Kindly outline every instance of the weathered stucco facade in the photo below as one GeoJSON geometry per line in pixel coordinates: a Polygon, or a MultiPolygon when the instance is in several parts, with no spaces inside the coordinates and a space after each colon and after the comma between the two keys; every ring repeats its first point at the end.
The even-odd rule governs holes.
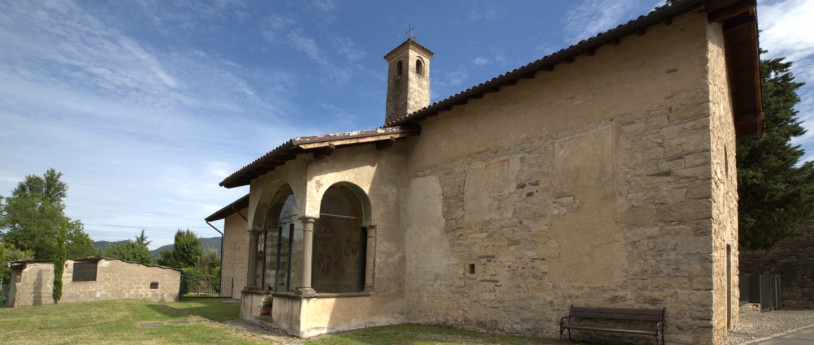
{"type": "MultiPolygon", "coordinates": [[[[630,308],[666,308],[665,337],[668,344],[720,344],[737,321],[737,189],[735,149],[737,135],[759,134],[760,117],[738,115],[752,110],[744,100],[754,86],[734,86],[730,80],[756,78],[757,40],[734,44],[733,25],[717,13],[744,15],[750,31],[749,2],[685,1],[501,76],[449,98],[392,120],[389,113],[386,126],[376,130],[292,139],[221,182],[226,188],[250,184],[249,211],[250,252],[248,288],[244,290],[242,319],[256,320],[263,297],[274,295],[273,320],[279,326],[298,336],[404,322],[428,323],[556,338],[559,318],[567,314],[569,305],[630,308]],[[339,259],[324,260],[331,246],[321,232],[335,217],[360,220],[362,239],[347,239],[343,258],[359,258],[359,269],[339,259]],[[283,272],[279,263],[269,275],[269,245],[263,253],[258,245],[274,233],[282,240],[286,233],[272,226],[293,224],[289,259],[275,259],[291,266],[283,272]],[[364,214],[325,212],[329,191],[337,186],[353,191],[349,203],[361,205],[364,214]],[[340,290],[326,273],[339,271],[361,279],[355,290],[340,290]],[[285,204],[293,211],[280,213],[281,195],[290,195],[285,204]],[[297,284],[283,287],[279,276],[297,284]]],[[[425,48],[407,41],[394,51],[405,48],[425,53],[425,48]]],[[[388,53],[389,78],[393,79],[395,61],[388,53]]],[[[414,65],[404,63],[404,75],[418,71],[414,65]]],[[[602,341],[643,339],[604,337],[602,341]]]]}
{"type": "MultiPolygon", "coordinates": [[[[63,285],[61,303],[95,301],[117,299],[144,299],[156,302],[175,301],[179,298],[181,271],[171,268],[145,265],[113,259],[101,258],[97,259],[67,260],[63,274],[63,285]],[[85,278],[78,278],[74,271],[76,266],[85,264],[95,268],[92,276],[84,275],[85,278]]],[[[12,280],[10,292],[11,306],[17,307],[47,304],[53,304],[52,294],[54,277],[54,260],[44,260],[42,261],[23,261],[10,263],[12,280]]]]}

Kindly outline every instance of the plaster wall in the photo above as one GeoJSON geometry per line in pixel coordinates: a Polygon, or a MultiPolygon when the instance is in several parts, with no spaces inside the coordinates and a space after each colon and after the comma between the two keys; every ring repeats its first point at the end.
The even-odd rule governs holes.
{"type": "Polygon", "coordinates": [[[272,313],[273,320],[290,334],[300,337],[309,337],[321,334],[394,324],[404,323],[403,305],[400,301],[387,297],[379,297],[375,295],[359,294],[355,295],[351,294],[335,295],[326,294],[313,298],[301,299],[297,297],[286,297],[276,296],[272,313]]]}
{"type": "MultiPolygon", "coordinates": [[[[712,217],[732,217],[731,180],[722,189],[721,212],[713,214],[710,128],[722,131],[716,138],[734,145],[728,128],[715,129],[710,120],[713,106],[726,108],[726,80],[715,74],[717,100],[713,103],[708,70],[720,68],[705,15],[694,12],[675,18],[671,24],[650,27],[645,35],[624,37],[619,45],[607,45],[597,49],[595,56],[578,56],[572,64],[559,63],[552,72],[541,71],[532,79],[527,79],[423,121],[421,136],[408,139],[408,189],[404,196],[406,318],[408,322],[440,323],[474,329],[493,330],[556,338],[558,318],[565,315],[570,305],[617,307],[666,308],[667,344],[713,344],[713,294],[719,294],[722,284],[713,285],[713,246],[730,240],[713,238],[713,223],[723,224],[720,236],[731,233],[734,219],[716,220],[712,217]]],[[[725,108],[715,119],[732,115],[725,108]]]]}
{"type": "MultiPolygon", "coordinates": [[[[60,303],[94,301],[116,299],[145,299],[156,302],[177,300],[180,289],[180,271],[168,268],[154,267],[116,260],[100,259],[97,266],[97,281],[72,281],[74,260],[67,260],[63,274],[63,293],[60,303]],[[149,288],[152,282],[158,282],[158,289],[149,288]]],[[[53,304],[52,296],[54,272],[53,268],[54,264],[50,263],[29,263],[20,273],[20,282],[14,282],[14,307],[48,304],[53,304]]]]}
{"type": "MultiPolygon", "coordinates": [[[[223,285],[226,278],[232,278],[232,285],[228,288],[232,288],[232,298],[240,299],[242,291],[246,286],[246,281],[248,272],[249,248],[249,241],[250,241],[247,221],[237,214],[232,214],[224,219],[224,227],[221,274],[223,285]]],[[[244,216],[248,214],[248,209],[246,208],[238,211],[244,216]]]]}
{"type": "Polygon", "coordinates": [[[306,213],[310,216],[319,217],[319,209],[324,192],[332,185],[338,183],[351,183],[365,193],[370,202],[369,218],[364,225],[375,225],[374,252],[367,255],[368,260],[373,260],[373,272],[369,272],[373,277],[373,288],[378,296],[402,296],[404,289],[404,236],[401,227],[401,205],[399,196],[404,192],[405,171],[404,146],[402,142],[398,142],[386,150],[377,150],[374,144],[337,149],[329,158],[309,162],[307,175],[306,213]]]}
{"type": "MultiPolygon", "coordinates": [[[[328,157],[318,160],[309,155],[301,155],[296,159],[252,182],[250,205],[252,217],[256,220],[264,217],[262,207],[268,207],[267,194],[273,195],[283,183],[289,183],[297,198],[298,214],[319,218],[320,206],[324,191],[337,182],[352,185],[367,198],[364,224],[368,229],[367,275],[368,279],[365,295],[326,297],[317,290],[318,298],[302,298],[298,296],[275,297],[273,312],[274,323],[296,335],[308,336],[334,331],[404,322],[404,234],[401,228],[401,207],[399,195],[404,192],[405,170],[405,144],[400,141],[389,148],[380,151],[372,144],[338,148],[328,157]],[[254,204],[253,199],[262,200],[254,204]]],[[[297,226],[300,235],[295,234],[294,255],[291,269],[300,272],[303,264],[301,227],[297,226]]],[[[248,293],[244,295],[240,318],[251,320],[257,317],[242,309],[253,310],[262,300],[253,301],[248,293]]],[[[292,286],[301,286],[301,276],[292,272],[295,277],[292,286]]]]}

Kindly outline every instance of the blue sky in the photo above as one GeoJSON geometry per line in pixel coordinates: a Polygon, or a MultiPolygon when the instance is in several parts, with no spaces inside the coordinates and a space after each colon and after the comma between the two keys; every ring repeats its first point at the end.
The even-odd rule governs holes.
{"type": "MultiPolygon", "coordinates": [[[[63,180],[69,184],[67,216],[84,221],[86,231],[95,240],[117,240],[131,238],[144,228],[154,247],[170,243],[177,228],[190,228],[204,238],[217,235],[202,219],[248,192],[248,188],[225,189],[217,185],[223,178],[291,137],[376,128],[383,123],[386,91],[386,62],[381,57],[406,39],[407,25],[412,25],[419,42],[436,53],[431,66],[432,101],[436,101],[646,13],[663,1],[637,0],[612,2],[596,0],[564,1],[360,1],[307,0],[289,1],[133,1],[0,1],[0,195],[7,195],[28,174],[40,175],[51,166],[64,174],[63,180]]],[[[810,133],[793,141],[806,149],[806,160],[814,160],[814,26],[814,1],[798,0],[758,1],[761,46],[773,56],[786,56],[795,62],[794,74],[808,84],[801,92],[800,116],[810,133]]]]}

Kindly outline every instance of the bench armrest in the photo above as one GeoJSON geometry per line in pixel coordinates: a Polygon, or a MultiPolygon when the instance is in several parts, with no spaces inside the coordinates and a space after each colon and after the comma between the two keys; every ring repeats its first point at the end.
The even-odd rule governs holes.
{"type": "Polygon", "coordinates": [[[565,316],[561,318],[559,324],[561,329],[565,327],[566,325],[570,323],[570,316],[565,316]],[[565,321],[568,320],[568,322],[565,321]]]}

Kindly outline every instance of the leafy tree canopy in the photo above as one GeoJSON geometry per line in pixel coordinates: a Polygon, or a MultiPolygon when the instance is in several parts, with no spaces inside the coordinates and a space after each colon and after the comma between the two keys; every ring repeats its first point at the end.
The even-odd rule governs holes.
{"type": "Polygon", "coordinates": [[[109,246],[103,251],[103,256],[123,260],[153,265],[157,263],[147,246],[152,241],[148,241],[143,229],[140,235],[135,237],[135,241],[131,239],[121,243],[116,243],[109,246]]]}
{"type": "Polygon", "coordinates": [[[67,239],[66,244],[68,258],[77,258],[98,255],[98,251],[93,248],[91,240],[84,231],[83,224],[78,220],[72,220],[64,215],[65,204],[64,199],[67,195],[68,185],[59,180],[63,174],[51,168],[42,176],[30,175],[20,182],[9,197],[0,197],[0,236],[3,241],[21,250],[30,251],[34,253],[36,259],[54,259],[56,255],[58,230],[63,221],[67,223],[67,239]]]}
{"type": "Polygon", "coordinates": [[[799,225],[805,220],[811,217],[814,210],[814,163],[809,162],[798,164],[804,153],[801,148],[790,144],[791,138],[803,135],[806,131],[801,125],[793,108],[799,101],[797,91],[804,83],[794,82],[794,77],[789,70],[792,64],[782,58],[761,60],[760,69],[763,107],[765,115],[763,134],[759,137],[739,140],[737,152],[739,205],[739,243],[742,247],[752,249],[771,249],[782,239],[800,235],[799,225]]]}
{"type": "Polygon", "coordinates": [[[183,231],[179,229],[175,235],[173,249],[170,251],[161,251],[160,254],[159,264],[166,266],[179,268],[194,267],[198,261],[198,259],[203,253],[200,247],[201,241],[199,237],[193,232],[188,229],[183,231]]]}

